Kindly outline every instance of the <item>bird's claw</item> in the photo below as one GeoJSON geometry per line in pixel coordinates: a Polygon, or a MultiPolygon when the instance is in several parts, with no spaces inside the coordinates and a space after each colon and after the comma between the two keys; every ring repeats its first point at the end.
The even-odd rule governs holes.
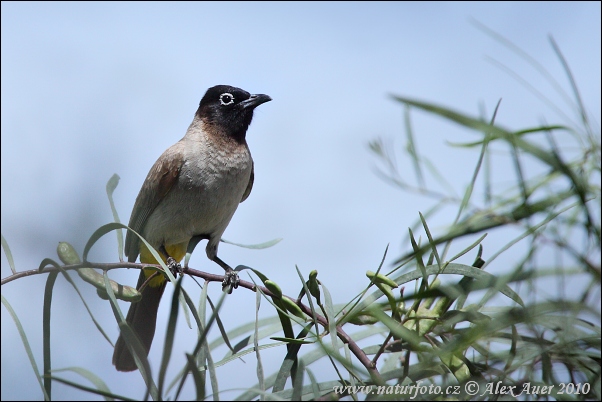
{"type": "Polygon", "coordinates": [[[167,261],[167,265],[170,270],[174,276],[177,276],[178,274],[182,275],[183,271],[181,265],[173,258],[168,256],[167,261]]]}
{"type": "Polygon", "coordinates": [[[237,288],[239,284],[240,281],[237,272],[231,269],[230,270],[225,272],[224,279],[222,283],[222,290],[225,291],[227,290],[228,294],[231,294],[233,290],[237,288]]]}

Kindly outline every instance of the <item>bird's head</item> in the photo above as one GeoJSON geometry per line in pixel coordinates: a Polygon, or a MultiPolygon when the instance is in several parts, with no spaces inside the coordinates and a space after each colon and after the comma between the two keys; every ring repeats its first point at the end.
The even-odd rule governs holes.
{"type": "Polygon", "coordinates": [[[248,128],[252,120],[254,109],[258,106],[272,100],[268,95],[260,94],[253,95],[248,92],[236,87],[225,85],[218,85],[208,89],[200,102],[196,115],[203,123],[220,132],[236,139],[244,140],[248,128]]]}

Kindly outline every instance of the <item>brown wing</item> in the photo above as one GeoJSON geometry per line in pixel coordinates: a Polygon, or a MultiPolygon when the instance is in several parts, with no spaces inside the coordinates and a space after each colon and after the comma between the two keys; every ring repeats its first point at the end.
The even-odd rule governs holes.
{"type": "Polygon", "coordinates": [[[247,199],[251,192],[253,186],[254,178],[254,164],[252,161],[252,168],[250,176],[249,182],[240,202],[242,202],[241,203],[247,199]]]}
{"type": "MultiPolygon", "coordinates": [[[[168,193],[178,179],[180,171],[184,161],[181,153],[170,148],[157,160],[149,172],[137,197],[129,223],[129,227],[141,235],[148,218],[160,202],[168,193]]],[[[125,248],[125,253],[131,263],[135,261],[139,253],[140,240],[138,236],[128,231],[126,235],[125,248]]]]}

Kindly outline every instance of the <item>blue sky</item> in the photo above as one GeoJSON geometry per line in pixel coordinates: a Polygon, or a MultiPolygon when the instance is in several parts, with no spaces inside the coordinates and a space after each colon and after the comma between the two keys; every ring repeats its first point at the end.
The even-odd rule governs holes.
{"type": "MultiPolygon", "coordinates": [[[[55,257],[58,241],[70,241],[80,252],[94,229],[112,220],[105,192],[105,184],[114,172],[122,178],[114,196],[121,220],[127,222],[134,200],[150,167],[162,151],[182,137],[207,87],[224,83],[273,97],[273,101],[258,108],[247,139],[255,161],[255,185],[249,199],[240,206],[224,236],[229,241],[251,244],[283,237],[276,247],[259,251],[221,244],[219,257],[233,265],[243,264],[257,268],[281,285],[286,294],[295,294],[299,288],[295,265],[305,274],[316,268],[338,303],[349,299],[365,286],[344,278],[360,278],[366,270],[375,270],[389,242],[391,261],[410,247],[402,241],[420,211],[428,210],[430,200],[392,188],[373,173],[378,163],[366,145],[380,136],[395,147],[400,168],[413,178],[412,164],[400,151],[404,146],[402,109],[388,94],[397,94],[434,102],[476,116],[482,108],[490,114],[499,99],[503,99],[497,122],[514,130],[547,122],[569,124],[559,114],[489,60],[493,58],[511,68],[574,119],[576,115],[539,73],[523,60],[474,26],[473,18],[511,40],[547,68],[568,93],[569,84],[547,37],[552,34],[568,61],[593,120],[600,123],[600,3],[567,2],[453,3],[251,3],[41,3],[1,2],[1,71],[2,233],[10,245],[18,270],[35,269],[44,257],[55,257]]],[[[119,392],[142,397],[143,383],[136,374],[117,374],[110,364],[111,347],[96,331],[70,286],[59,279],[53,307],[55,367],[82,366],[93,370],[119,392]],[[90,336],[80,337],[74,327],[90,336]]],[[[469,181],[477,156],[476,152],[451,148],[445,143],[476,140],[477,136],[419,112],[412,115],[418,150],[434,161],[459,193],[469,181]]],[[[11,319],[2,308],[2,399],[39,399],[41,395],[11,319]]],[[[37,359],[41,365],[41,306],[45,278],[39,276],[3,285],[2,292],[22,317],[37,359]]],[[[254,320],[254,295],[236,291],[225,307],[227,327],[254,320]]],[[[241,373],[234,381],[224,380],[221,388],[250,386],[256,382],[254,360],[220,368],[241,373]]],[[[91,290],[86,297],[113,340],[118,336],[108,304],[95,299],[91,290]]],[[[114,236],[108,236],[93,249],[91,260],[117,261],[114,236]]],[[[209,272],[222,271],[197,250],[190,266],[209,272]]],[[[80,398],[89,396],[64,386],[56,385],[57,399],[80,398]]],[[[123,270],[112,274],[123,283],[135,284],[137,273],[123,270]]],[[[196,335],[183,327],[179,333],[183,351],[196,335]]],[[[440,231],[452,218],[431,222],[440,231]]],[[[11,271],[2,257],[2,278],[11,271]]],[[[150,355],[158,363],[158,347],[150,355]]],[[[160,323],[156,340],[164,337],[160,323]]],[[[489,247],[496,248],[494,233],[489,247]]]]}

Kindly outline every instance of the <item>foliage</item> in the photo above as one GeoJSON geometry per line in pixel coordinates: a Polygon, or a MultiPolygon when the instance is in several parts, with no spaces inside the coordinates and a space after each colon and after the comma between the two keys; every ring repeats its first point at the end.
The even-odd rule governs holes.
{"type": "MultiPolygon", "coordinates": [[[[549,125],[510,131],[494,119],[475,118],[442,106],[398,96],[392,98],[405,108],[407,152],[414,166],[417,185],[410,184],[398,171],[393,151],[377,139],[369,145],[385,167],[378,174],[401,189],[432,198],[435,202],[409,230],[406,255],[397,257],[390,272],[384,270],[387,252],[375,272],[367,271],[364,290],[345,304],[335,304],[326,285],[314,270],[306,279],[299,270],[299,297],[283,296],[279,286],[257,270],[242,266],[236,269],[252,269],[258,284],[241,281],[241,287],[257,290],[256,306],[266,302],[276,310],[273,318],[257,319],[234,329],[225,329],[219,317],[223,296],[215,305],[207,295],[208,283],[222,278],[189,269],[185,273],[205,279],[198,308],[170,271],[164,271],[176,285],[160,369],[154,376],[143,353],[139,355],[140,370],[152,399],[179,399],[186,380],[193,384],[197,399],[218,398],[220,393],[215,368],[252,353],[256,358],[257,385],[239,395],[238,399],[284,400],[353,398],[384,399],[496,399],[509,392],[524,399],[600,400],[600,334],[600,133],[591,125],[565,60],[552,42],[572,84],[574,104],[581,122],[577,126],[549,125]],[[451,196],[443,175],[427,157],[418,153],[411,122],[411,111],[418,109],[461,126],[479,137],[475,142],[452,145],[479,151],[473,175],[461,197],[451,196]],[[197,325],[199,337],[177,376],[168,381],[165,373],[172,356],[173,338],[180,305],[197,325]],[[518,233],[496,252],[485,251],[481,243],[489,231],[509,228],[518,233]],[[501,153],[513,165],[515,181],[510,188],[503,188],[492,179],[501,153]],[[279,372],[265,375],[260,357],[264,349],[280,347],[283,357],[279,372]],[[451,205],[458,211],[443,233],[435,235],[426,222],[451,205]],[[513,250],[516,263],[500,276],[488,271],[507,250],[513,250]],[[317,364],[331,366],[334,379],[320,380],[313,373],[317,364]],[[229,356],[215,362],[210,351],[225,343],[230,350],[229,356]],[[561,290],[553,297],[537,297],[538,290],[553,283],[561,290]],[[426,187],[429,176],[441,181],[444,191],[426,187]],[[576,277],[581,285],[565,292],[562,284],[576,277]],[[466,236],[472,244],[454,250],[454,241],[466,236]],[[215,325],[222,336],[210,341],[205,335],[215,325]],[[483,201],[476,200],[476,188],[484,188],[483,201]],[[524,256],[516,249],[518,244],[528,244],[524,256]],[[557,146],[560,136],[565,147],[557,146]]],[[[42,261],[39,272],[16,272],[5,237],[1,242],[14,274],[2,284],[30,274],[49,273],[44,301],[44,363],[40,373],[20,321],[5,298],[1,299],[18,327],[45,399],[51,399],[53,380],[108,398],[129,399],[113,393],[101,379],[84,368],[69,368],[93,383],[92,387],[66,380],[50,364],[50,309],[53,287],[59,272],[75,287],[67,271],[78,268],[111,304],[118,324],[135,350],[139,348],[116,301],[119,285],[108,278],[108,270],[123,267],[142,268],[141,264],[122,263],[98,264],[87,261],[87,252],[101,236],[116,230],[121,248],[121,225],[111,200],[115,221],[96,230],[83,253],[83,263],[75,254],[62,265],[50,259],[42,261]],[[81,269],[102,268],[103,275],[81,269]]],[[[109,199],[118,182],[114,177],[107,186],[109,199]]]]}

